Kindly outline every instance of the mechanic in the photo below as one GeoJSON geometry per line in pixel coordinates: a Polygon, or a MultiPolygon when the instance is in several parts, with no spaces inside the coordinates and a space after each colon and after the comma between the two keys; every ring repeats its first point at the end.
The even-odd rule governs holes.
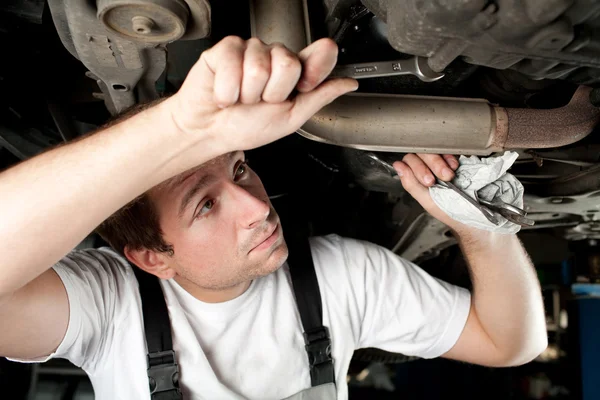
{"type": "Polygon", "coordinates": [[[335,42],[323,38],[295,54],[278,44],[267,45],[258,40],[227,37],[203,53],[176,94],[132,111],[96,132],[43,153],[0,173],[0,322],[0,355],[19,362],[42,362],[52,358],[65,358],[88,372],[97,399],[149,399],[150,394],[142,302],[134,270],[158,277],[168,309],[183,399],[219,399],[348,398],[346,375],[354,349],[369,347],[426,358],[442,357],[487,366],[513,366],[531,361],[545,349],[547,340],[543,302],[534,267],[516,235],[496,234],[467,227],[449,218],[431,200],[427,187],[434,183],[434,175],[444,180],[451,179],[458,164],[453,156],[410,154],[394,164],[403,186],[428,212],[453,229],[468,263],[473,282],[472,292],[432,277],[417,266],[376,245],[335,235],[309,238],[322,304],[322,325],[328,328],[334,377],[315,383],[305,347],[303,323],[287,263],[288,251],[281,223],[258,176],[246,165],[243,153],[293,133],[322,107],[359,86],[354,79],[326,79],[338,59],[335,42]],[[74,250],[95,229],[112,247],[74,250]]]}

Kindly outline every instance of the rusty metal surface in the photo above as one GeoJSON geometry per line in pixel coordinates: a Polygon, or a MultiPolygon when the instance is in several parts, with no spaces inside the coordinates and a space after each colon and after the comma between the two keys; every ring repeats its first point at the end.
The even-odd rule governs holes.
{"type": "MultiPolygon", "coordinates": [[[[486,155],[506,149],[557,147],[575,142],[585,137],[600,120],[600,110],[591,105],[589,98],[590,88],[581,87],[567,106],[550,110],[521,109],[493,107],[484,100],[436,97],[356,93],[343,96],[322,109],[299,129],[298,133],[309,139],[334,145],[372,151],[440,153],[486,155]]],[[[282,2],[274,0],[252,0],[252,35],[257,36],[266,42],[280,42],[296,48],[306,43],[305,24],[301,0],[282,2]]]]}
{"type": "Polygon", "coordinates": [[[493,129],[494,129],[490,137],[490,141],[488,144],[488,148],[493,149],[504,149],[505,145],[508,135],[508,116],[504,107],[493,107],[493,118],[495,123],[493,129]]]}
{"type": "Polygon", "coordinates": [[[489,147],[489,143],[496,142],[490,136],[495,132],[503,132],[504,127],[497,129],[492,107],[485,100],[418,96],[367,94],[350,94],[340,98],[322,109],[298,130],[300,134],[308,138],[326,143],[366,150],[402,152],[413,152],[487,155],[502,148],[489,147]]]}
{"type": "Polygon", "coordinates": [[[564,107],[552,109],[527,109],[507,108],[506,112],[508,116],[508,136],[504,147],[509,148],[519,149],[530,148],[546,148],[563,146],[574,143],[586,137],[600,121],[600,109],[592,105],[589,98],[591,88],[582,86],[577,90],[568,104],[564,107]]]}
{"type": "Polygon", "coordinates": [[[211,31],[211,8],[208,0],[98,0],[98,19],[113,33],[125,39],[149,43],[168,43],[178,40],[195,40],[207,37],[211,31]]]}
{"type": "MultiPolygon", "coordinates": [[[[499,69],[514,69],[534,79],[564,79],[577,84],[590,84],[599,82],[600,60],[596,54],[600,38],[596,33],[600,22],[600,3],[596,0],[499,0],[492,2],[481,0],[422,1],[418,0],[395,1],[389,0],[362,0],[363,4],[388,25],[388,38],[390,45],[401,52],[430,58],[432,68],[440,72],[454,60],[459,58],[469,63],[499,69]]],[[[329,9],[335,9],[337,1],[331,0],[327,2],[329,9]]]]}
{"type": "Polygon", "coordinates": [[[189,10],[184,0],[97,0],[98,11],[97,17],[110,32],[124,39],[149,43],[166,43],[174,41],[182,37],[185,32],[189,14],[189,10]]]}
{"type": "Polygon", "coordinates": [[[506,149],[547,148],[569,145],[586,137],[600,121],[600,109],[591,104],[589,99],[590,87],[580,87],[566,106],[554,109],[525,109],[494,107],[484,100],[418,96],[367,94],[352,94],[341,97],[322,109],[299,129],[298,133],[310,139],[335,145],[373,151],[440,153],[485,155],[506,149]]]}
{"type": "Polygon", "coordinates": [[[209,0],[184,0],[190,10],[190,14],[184,35],[181,38],[181,40],[195,40],[208,37],[211,32],[211,8],[209,0]]]}
{"type": "MultiPolygon", "coordinates": [[[[600,120],[600,110],[590,104],[589,97],[590,88],[580,87],[567,106],[550,110],[522,109],[493,107],[484,100],[434,97],[372,94],[354,94],[343,96],[322,109],[299,129],[298,133],[309,139],[334,145],[372,151],[441,153],[487,155],[506,149],[557,147],[573,143],[587,136],[600,120]]],[[[273,0],[254,0],[252,4],[253,36],[257,36],[266,42],[280,42],[297,47],[306,42],[305,26],[300,0],[286,2],[283,7],[281,2],[273,0]]]]}
{"type": "Polygon", "coordinates": [[[277,42],[282,43],[294,52],[298,52],[304,48],[307,44],[305,25],[304,6],[302,0],[250,0],[251,36],[260,38],[264,42],[268,44],[277,42]]]}
{"type": "Polygon", "coordinates": [[[79,59],[89,71],[88,76],[97,81],[102,93],[95,96],[104,100],[109,111],[113,114],[117,114],[135,104],[138,100],[150,100],[158,97],[154,84],[156,79],[164,69],[166,65],[166,51],[164,46],[130,41],[121,38],[109,32],[97,18],[95,8],[86,1],[82,0],[65,0],[64,2],[52,1],[49,4],[52,15],[57,18],[63,28],[65,23],[68,30],[61,35],[61,40],[68,49],[73,49],[79,59]]]}
{"type": "Polygon", "coordinates": [[[63,0],[47,0],[49,8],[51,11],[52,19],[60,39],[63,45],[76,59],[80,59],[75,48],[69,27],[63,0]]]}

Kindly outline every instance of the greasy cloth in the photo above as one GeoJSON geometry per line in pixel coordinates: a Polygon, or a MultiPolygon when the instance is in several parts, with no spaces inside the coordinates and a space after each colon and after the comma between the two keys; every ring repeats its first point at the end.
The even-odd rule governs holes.
{"type": "MultiPolygon", "coordinates": [[[[478,197],[487,201],[500,200],[523,209],[523,200],[524,188],[517,178],[506,172],[519,156],[516,152],[507,151],[501,156],[482,158],[475,156],[460,156],[459,161],[459,168],[455,171],[456,175],[452,182],[475,200],[474,192],[477,191],[478,197]]],[[[498,225],[491,223],[478,209],[452,190],[437,184],[429,188],[433,201],[452,218],[467,225],[490,231],[509,234],[516,233],[521,229],[520,225],[513,223],[495,212],[500,221],[498,225]]]]}

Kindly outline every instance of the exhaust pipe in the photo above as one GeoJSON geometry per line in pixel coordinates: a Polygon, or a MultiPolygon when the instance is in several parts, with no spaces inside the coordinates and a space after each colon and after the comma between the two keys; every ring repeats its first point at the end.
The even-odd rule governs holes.
{"type": "MultiPolygon", "coordinates": [[[[496,107],[481,99],[452,98],[423,96],[355,93],[342,96],[316,114],[299,129],[298,133],[309,139],[338,146],[355,148],[363,150],[414,153],[464,154],[486,156],[498,151],[518,149],[559,147],[574,143],[586,137],[600,121],[600,109],[592,105],[589,99],[591,88],[580,85],[568,105],[554,109],[523,109],[496,107]]],[[[251,0],[251,19],[252,35],[267,43],[280,42],[297,51],[307,44],[307,25],[302,0],[251,0]]]]}
{"type": "Polygon", "coordinates": [[[342,97],[322,109],[301,127],[298,133],[310,139],[334,145],[377,151],[481,155],[485,156],[502,150],[559,147],[574,143],[586,137],[600,121],[600,109],[592,105],[588,99],[592,88],[580,86],[568,104],[562,107],[553,109],[525,109],[494,107],[484,100],[436,97],[370,94],[350,94],[342,97]]]}

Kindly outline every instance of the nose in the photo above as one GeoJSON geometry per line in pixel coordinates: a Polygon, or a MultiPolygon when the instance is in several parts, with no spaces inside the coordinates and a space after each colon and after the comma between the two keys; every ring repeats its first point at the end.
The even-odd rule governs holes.
{"type": "Polygon", "coordinates": [[[270,213],[270,207],[268,203],[247,189],[232,183],[230,186],[230,193],[233,197],[237,213],[238,222],[243,229],[252,229],[262,225],[267,219],[270,213]]]}

